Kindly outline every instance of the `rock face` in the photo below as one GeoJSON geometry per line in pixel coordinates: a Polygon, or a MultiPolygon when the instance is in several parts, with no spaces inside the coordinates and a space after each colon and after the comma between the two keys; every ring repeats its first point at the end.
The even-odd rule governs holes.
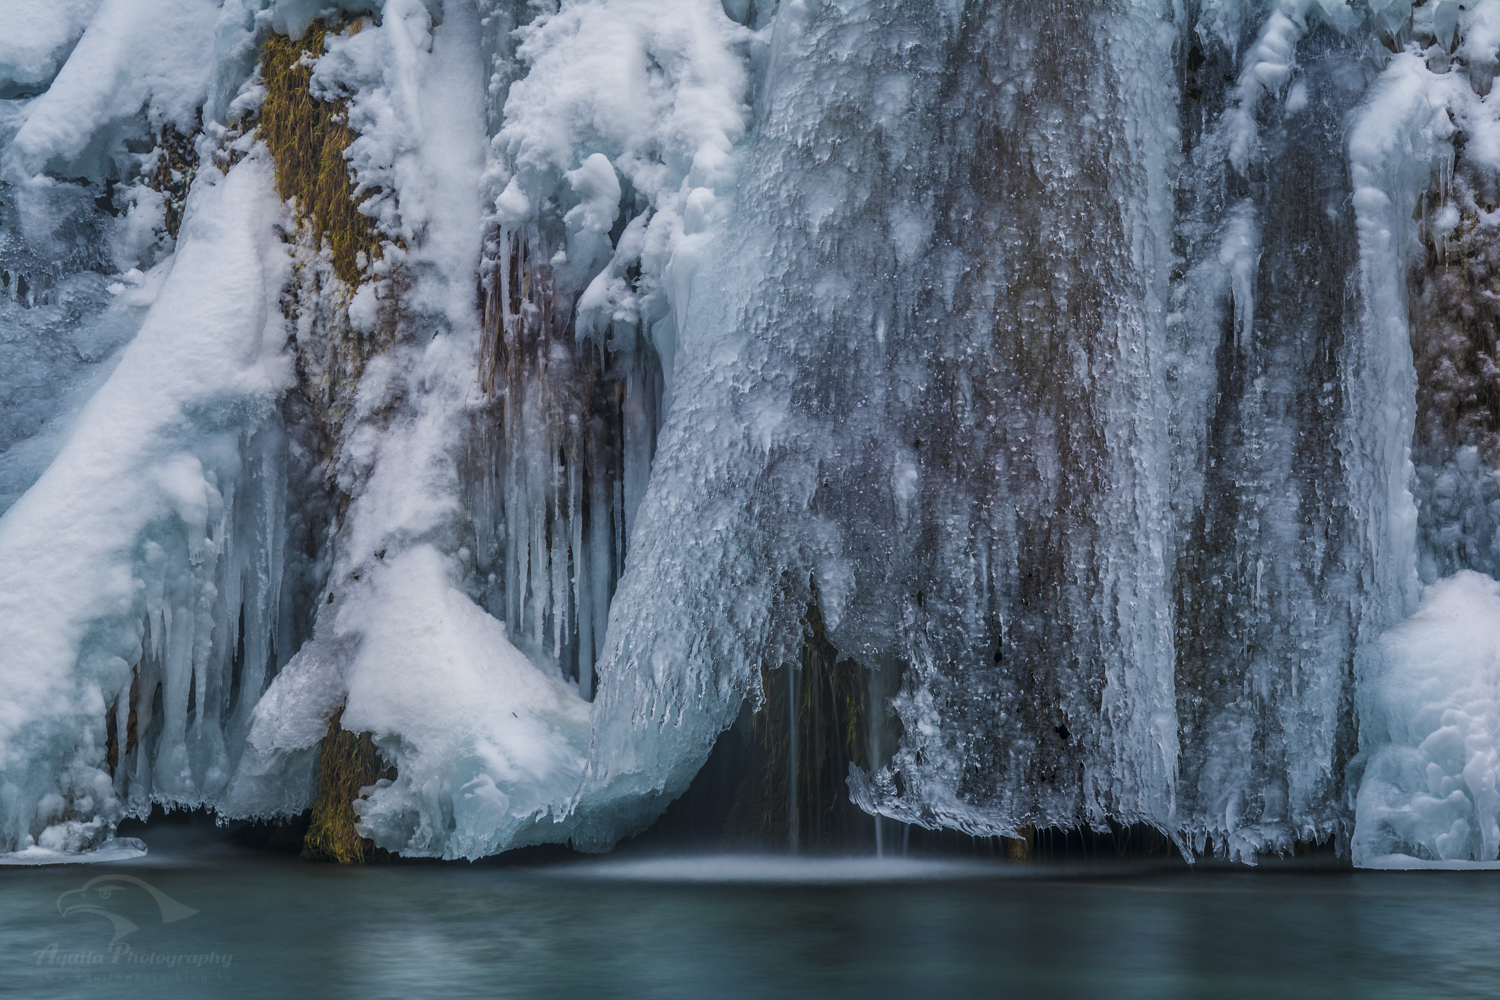
{"type": "Polygon", "coordinates": [[[1419,531],[1425,543],[1419,567],[1424,580],[1432,581],[1469,567],[1495,576],[1500,570],[1500,482],[1492,472],[1500,466],[1500,336],[1497,332],[1497,310],[1500,306],[1500,235],[1492,205],[1481,201],[1485,174],[1471,180],[1463,158],[1462,133],[1455,137],[1455,165],[1442,190],[1431,190],[1425,216],[1424,253],[1413,270],[1410,287],[1413,353],[1417,379],[1417,431],[1412,450],[1417,473],[1413,489],[1419,501],[1419,531]]]}
{"type": "Polygon", "coordinates": [[[0,34],[0,569],[0,846],[85,851],[155,803],[268,819],[313,812],[308,851],[345,861],[384,851],[454,859],[550,841],[601,850],[648,825],[691,784],[725,730],[743,751],[720,798],[731,834],[823,847],[881,837],[891,821],[1027,842],[1039,828],[1151,826],[1184,851],[1244,858],[1331,838],[1365,863],[1493,862],[1500,845],[1487,580],[1500,575],[1500,359],[1496,328],[1500,124],[1486,100],[1500,55],[1500,2],[1305,0],[1035,2],[614,0],[349,0],[326,10],[298,0],[144,1],[63,10],[49,28],[0,34]]]}

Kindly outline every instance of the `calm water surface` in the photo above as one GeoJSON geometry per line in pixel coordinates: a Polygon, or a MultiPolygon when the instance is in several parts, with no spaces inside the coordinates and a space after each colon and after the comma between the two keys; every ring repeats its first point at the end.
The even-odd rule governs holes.
{"type": "Polygon", "coordinates": [[[1489,873],[1374,873],[1097,864],[1073,868],[949,862],[803,861],[714,857],[591,860],[534,866],[416,864],[357,868],[316,865],[167,830],[154,838],[148,858],[106,865],[0,870],[0,995],[8,997],[284,997],[355,998],[566,997],[1447,997],[1500,995],[1500,882],[1489,873]]]}

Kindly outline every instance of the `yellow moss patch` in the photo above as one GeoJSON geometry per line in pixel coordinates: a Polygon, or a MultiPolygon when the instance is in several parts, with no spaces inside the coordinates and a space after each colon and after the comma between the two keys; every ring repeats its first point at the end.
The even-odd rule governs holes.
{"type": "Polygon", "coordinates": [[[278,187],[283,199],[295,199],[299,212],[309,221],[318,245],[326,238],[332,251],[332,266],[340,279],[352,285],[359,281],[358,254],[362,250],[372,261],[380,255],[380,239],[372,220],[358,212],[344,152],[357,136],[347,125],[347,101],[321,102],[310,93],[312,62],[326,50],[326,25],[315,20],[298,42],[283,35],[271,35],[261,47],[261,72],[266,91],[258,123],[259,133],[269,147],[275,164],[278,187]]]}
{"type": "Polygon", "coordinates": [[[364,863],[375,859],[377,851],[372,842],[360,836],[354,828],[355,816],[352,805],[362,787],[376,783],[386,770],[368,733],[355,735],[341,727],[341,708],[332,718],[322,745],[319,772],[319,793],[313,807],[301,854],[304,859],[334,861],[341,863],[364,863]]]}

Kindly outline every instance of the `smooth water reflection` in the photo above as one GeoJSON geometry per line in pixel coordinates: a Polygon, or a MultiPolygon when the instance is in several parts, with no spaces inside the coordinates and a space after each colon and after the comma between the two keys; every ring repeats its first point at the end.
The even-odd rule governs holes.
{"type": "Polygon", "coordinates": [[[827,862],[732,858],[599,860],[534,867],[423,864],[351,868],[310,864],[215,843],[188,848],[162,836],[149,857],[128,863],[0,871],[0,995],[12,997],[711,997],[810,996],[1201,997],[1396,997],[1491,996],[1500,990],[1500,886],[1486,873],[1402,873],[1096,866],[1068,870],[1003,864],[827,862]]]}

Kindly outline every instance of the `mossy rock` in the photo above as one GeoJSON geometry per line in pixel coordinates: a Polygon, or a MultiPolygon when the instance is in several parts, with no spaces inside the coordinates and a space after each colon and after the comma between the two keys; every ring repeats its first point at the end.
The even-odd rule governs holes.
{"type": "MultiPolygon", "coordinates": [[[[358,135],[347,124],[347,101],[322,101],[311,94],[312,62],[326,51],[327,27],[322,20],[312,22],[299,41],[273,33],[261,47],[261,73],[266,92],[257,123],[258,132],[268,146],[275,165],[278,188],[283,199],[294,200],[299,213],[308,221],[319,246],[326,238],[336,276],[352,286],[360,280],[358,256],[363,251],[370,261],[380,257],[381,241],[373,220],[359,212],[345,152],[358,135]]],[[[356,20],[348,28],[351,33],[357,32],[363,22],[356,20]]]]}
{"type": "Polygon", "coordinates": [[[356,831],[353,805],[362,788],[391,775],[368,733],[354,734],[341,726],[343,710],[339,709],[331,720],[322,745],[319,769],[319,792],[312,809],[301,853],[303,859],[365,864],[387,855],[356,831]]]}

